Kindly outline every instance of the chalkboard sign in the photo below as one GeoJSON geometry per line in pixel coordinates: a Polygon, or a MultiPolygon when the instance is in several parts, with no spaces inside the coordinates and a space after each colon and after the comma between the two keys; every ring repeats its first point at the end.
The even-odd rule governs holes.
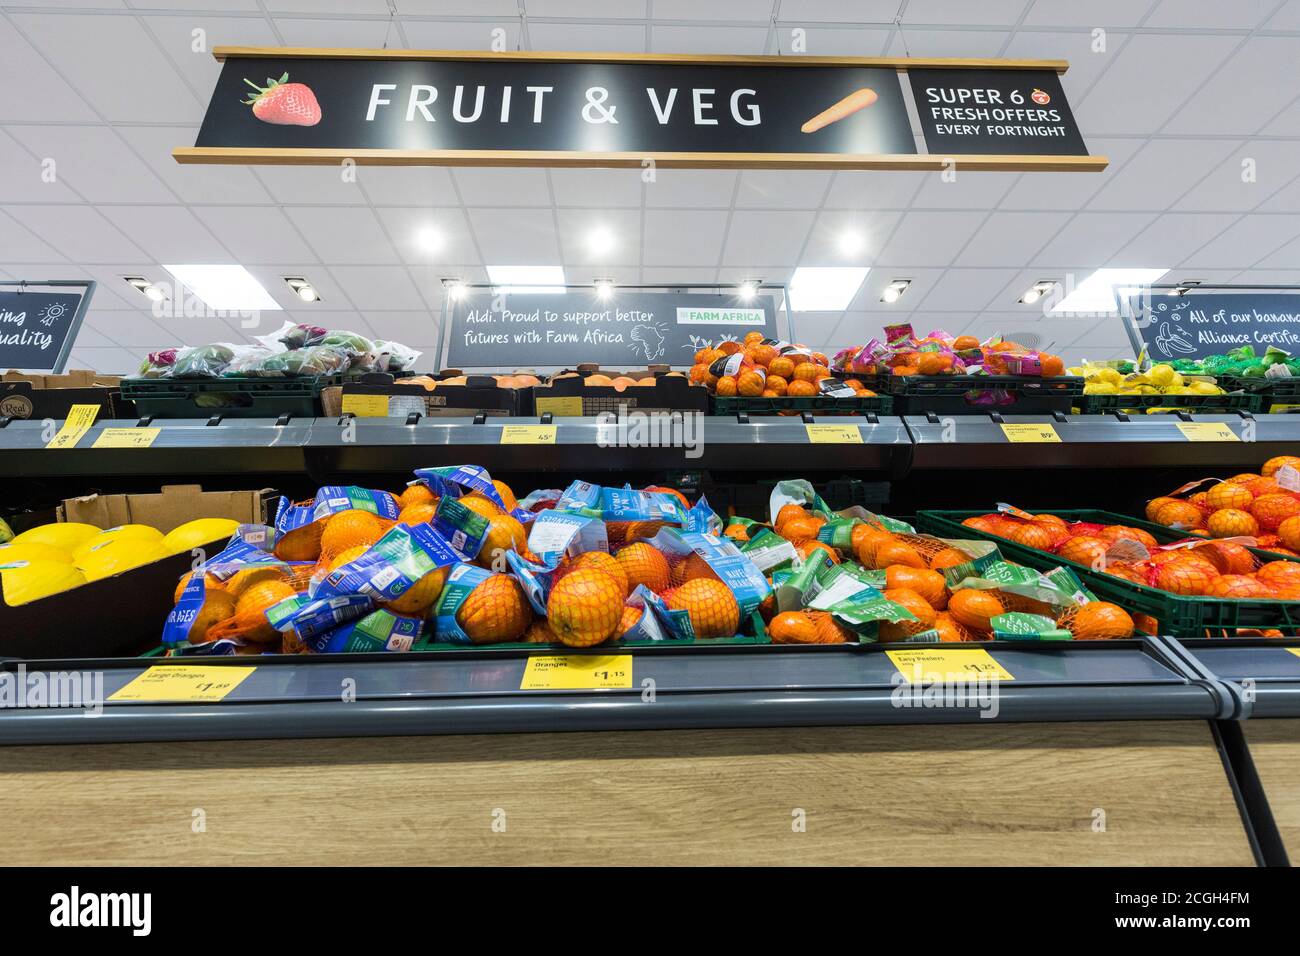
{"type": "Polygon", "coordinates": [[[698,348],[724,338],[742,339],[747,332],[757,330],[777,340],[776,303],[774,296],[759,294],[745,302],[733,294],[619,290],[607,299],[600,299],[593,289],[573,289],[553,294],[515,293],[496,295],[492,289],[473,290],[450,304],[445,367],[474,368],[571,367],[580,363],[596,363],[615,370],[658,364],[689,367],[698,348]]]}
{"type": "Polygon", "coordinates": [[[0,289],[0,367],[35,371],[62,372],[94,289],[95,282],[52,281],[37,283],[18,283],[16,287],[0,289]]]}
{"type": "Polygon", "coordinates": [[[1158,362],[1182,358],[1195,359],[1223,353],[1245,345],[1253,346],[1260,355],[1270,346],[1292,354],[1300,354],[1300,294],[1240,294],[1196,293],[1176,297],[1153,294],[1149,297],[1128,298],[1129,327],[1135,350],[1140,351],[1145,346],[1152,360],[1158,362]]]}

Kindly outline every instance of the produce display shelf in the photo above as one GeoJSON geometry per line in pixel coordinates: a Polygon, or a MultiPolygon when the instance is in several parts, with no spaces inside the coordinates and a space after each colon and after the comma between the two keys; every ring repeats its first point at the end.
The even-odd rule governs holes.
{"type": "Polygon", "coordinates": [[[1300,640],[1274,640],[1270,639],[1236,640],[1229,642],[1201,639],[1185,639],[1177,642],[1184,654],[1203,670],[1228,686],[1241,701],[1242,717],[1300,717],[1300,640]]]}
{"type": "MultiPolygon", "coordinates": [[[[921,706],[921,692],[912,693],[887,654],[907,645],[661,647],[626,649],[632,660],[629,688],[613,690],[520,690],[529,655],[554,651],[492,650],[466,655],[338,655],[206,659],[206,667],[255,666],[255,670],[219,703],[106,703],[96,717],[74,708],[22,707],[0,711],[0,744],[64,743],[518,732],[1019,721],[1226,718],[1237,712],[1236,702],[1223,686],[1189,666],[1175,648],[1158,638],[1105,642],[1005,642],[944,647],[946,652],[980,658],[986,652],[1015,679],[998,682],[994,709],[976,693],[963,690],[958,706],[921,706]],[[351,679],[356,700],[342,701],[341,689],[351,679]]],[[[54,670],[76,681],[83,673],[100,674],[105,699],[152,666],[170,666],[150,659],[2,662],[2,669],[25,668],[27,675],[54,670]]],[[[572,653],[607,656],[608,648],[572,653]]]]}

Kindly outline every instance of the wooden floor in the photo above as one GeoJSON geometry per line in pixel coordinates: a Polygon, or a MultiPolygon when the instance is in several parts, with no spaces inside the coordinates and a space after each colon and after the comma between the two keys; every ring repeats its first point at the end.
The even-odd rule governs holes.
{"type": "Polygon", "coordinates": [[[1300,866],[1300,719],[1258,719],[1243,722],[1245,737],[1271,809],[1292,866],[1300,866]]]}
{"type": "Polygon", "coordinates": [[[986,864],[1251,865],[1252,859],[1221,763],[1205,723],[1115,723],[1013,724],[350,739],[0,748],[0,862],[6,864],[697,864],[986,864]],[[1105,832],[1094,831],[1096,813],[1104,813],[1105,832]]]}

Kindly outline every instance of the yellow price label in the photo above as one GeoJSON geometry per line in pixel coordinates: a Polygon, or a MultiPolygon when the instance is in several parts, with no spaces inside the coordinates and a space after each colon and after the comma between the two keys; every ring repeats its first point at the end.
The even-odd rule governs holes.
{"type": "Polygon", "coordinates": [[[556,444],[557,425],[504,425],[502,429],[500,444],[556,444]]]}
{"type": "Polygon", "coordinates": [[[91,447],[96,449],[105,448],[149,448],[161,432],[161,428],[155,427],[143,428],[133,427],[123,428],[104,428],[99,434],[91,447]]]}
{"type": "Polygon", "coordinates": [[[109,697],[108,701],[162,701],[207,702],[222,700],[256,670],[256,666],[234,666],[163,664],[152,666],[109,697]]]}
{"type": "Polygon", "coordinates": [[[389,417],[389,396],[381,395],[345,394],[342,398],[341,411],[345,414],[352,414],[358,417],[389,417]]]}
{"type": "Polygon", "coordinates": [[[919,648],[886,651],[893,664],[909,683],[928,681],[986,680],[1013,681],[1014,677],[983,648],[950,649],[946,648],[919,648]]]}
{"type": "Polygon", "coordinates": [[[1181,422],[1176,425],[1188,441],[1195,442],[1233,442],[1240,441],[1239,436],[1231,430],[1229,426],[1223,423],[1193,423],[1181,422]]]}
{"type": "Polygon", "coordinates": [[[1284,649],[1300,658],[1300,648],[1293,647],[1289,647],[1284,649]]]}
{"type": "Polygon", "coordinates": [[[851,425],[807,424],[805,428],[810,443],[852,444],[862,444],[863,440],[860,429],[856,426],[851,425]]]}
{"type": "Polygon", "coordinates": [[[582,396],[571,396],[569,397],[539,397],[535,399],[535,407],[538,415],[549,413],[557,417],[582,417],[583,411],[582,396]]]}
{"type": "Polygon", "coordinates": [[[81,438],[92,426],[100,409],[100,405],[80,404],[75,404],[70,409],[60,430],[46,445],[47,449],[75,447],[81,438]]]}
{"type": "Polygon", "coordinates": [[[633,673],[633,655],[537,655],[529,658],[520,685],[521,690],[575,689],[579,690],[602,689],[626,689],[632,687],[633,673]]]}
{"type": "Polygon", "coordinates": [[[1017,423],[1013,424],[1002,424],[1001,428],[1008,441],[1014,443],[1060,443],[1061,439],[1052,424],[1017,423]]]}

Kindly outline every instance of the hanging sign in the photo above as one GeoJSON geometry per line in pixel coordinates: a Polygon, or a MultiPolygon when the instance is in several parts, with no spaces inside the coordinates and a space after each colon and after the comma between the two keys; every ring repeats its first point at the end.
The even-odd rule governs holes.
{"type": "Polygon", "coordinates": [[[1292,294],[1235,294],[1206,292],[1180,296],[1154,295],[1128,297],[1126,314],[1135,351],[1145,349],[1153,362],[1163,362],[1175,359],[1198,359],[1249,346],[1262,358],[1270,348],[1294,355],[1300,354],[1300,296],[1292,294]]]}
{"type": "Polygon", "coordinates": [[[55,281],[24,283],[0,283],[9,287],[0,289],[0,368],[61,373],[65,365],[95,287],[94,281],[55,281]]]}
{"type": "Polygon", "coordinates": [[[690,366],[697,350],[722,338],[742,339],[748,331],[761,331],[767,338],[777,339],[775,297],[761,293],[744,302],[734,294],[676,293],[617,289],[609,299],[600,299],[593,289],[571,289],[557,293],[513,293],[497,295],[490,289],[472,290],[450,302],[446,366],[455,368],[564,366],[572,363],[575,355],[608,368],[632,368],[655,364],[690,366]]]}
{"type": "MultiPolygon", "coordinates": [[[[194,147],[174,150],[179,162],[280,163],[371,163],[444,165],[641,166],[649,159],[663,166],[941,168],[947,157],[918,155],[898,70],[954,62],[892,58],[778,57],[290,49],[219,47],[213,52],[224,64],[194,147]]],[[[1105,158],[1087,156],[1080,139],[1071,151],[1054,142],[1048,151],[1027,137],[1021,145],[1028,154],[1072,155],[1049,168],[1104,169],[1105,158]]],[[[1061,61],[998,61],[994,69],[950,70],[992,75],[999,83],[1024,70],[1052,77],[1067,66],[1061,61]]],[[[1012,156],[974,157],[963,168],[1040,168],[1012,156]]],[[[1063,108],[1059,87],[1044,78],[1030,83],[1050,86],[1063,108]]]]}

